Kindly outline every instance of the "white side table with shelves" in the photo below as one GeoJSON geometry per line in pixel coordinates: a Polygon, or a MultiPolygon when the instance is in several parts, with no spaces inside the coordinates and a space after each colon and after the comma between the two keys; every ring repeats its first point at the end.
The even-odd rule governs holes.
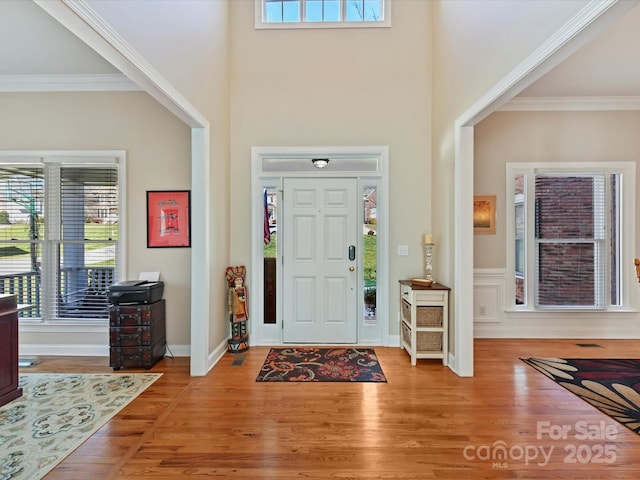
{"type": "Polygon", "coordinates": [[[436,283],[427,286],[415,284],[410,280],[400,280],[400,323],[401,345],[410,355],[412,367],[416,365],[417,359],[442,359],[442,363],[446,366],[448,361],[448,347],[449,287],[436,283]]]}

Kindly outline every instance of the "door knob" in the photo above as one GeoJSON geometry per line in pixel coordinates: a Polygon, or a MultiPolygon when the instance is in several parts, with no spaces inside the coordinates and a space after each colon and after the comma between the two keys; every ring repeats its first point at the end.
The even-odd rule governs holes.
{"type": "Polygon", "coordinates": [[[355,268],[353,265],[349,267],[349,271],[353,272],[354,270],[355,272],[355,268]]]}

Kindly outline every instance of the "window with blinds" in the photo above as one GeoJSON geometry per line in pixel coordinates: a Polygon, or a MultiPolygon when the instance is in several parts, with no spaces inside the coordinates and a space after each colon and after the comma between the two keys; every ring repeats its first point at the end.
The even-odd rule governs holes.
{"type": "MultiPolygon", "coordinates": [[[[537,261],[537,306],[576,306],[603,307],[605,303],[603,284],[607,253],[612,256],[611,263],[615,265],[616,249],[608,249],[604,241],[610,229],[606,207],[605,186],[606,175],[602,174],[586,175],[535,175],[535,238],[537,261]]],[[[616,189],[615,175],[610,175],[610,188],[616,189]]],[[[617,298],[611,298],[613,304],[617,303],[617,298]]],[[[610,281],[617,282],[615,277],[610,281]]]]}
{"type": "Polygon", "coordinates": [[[37,318],[47,322],[79,320],[103,321],[109,318],[106,289],[114,280],[119,264],[117,257],[119,232],[119,172],[117,163],[99,163],[74,159],[71,163],[41,158],[37,163],[0,164],[0,292],[17,294],[19,303],[32,305],[30,309],[21,312],[21,316],[37,318]]]}
{"type": "Polygon", "coordinates": [[[514,294],[514,305],[522,305],[540,309],[604,309],[622,306],[622,271],[621,212],[625,209],[632,209],[634,205],[625,205],[621,191],[623,173],[607,166],[561,170],[557,167],[549,171],[513,164],[512,172],[507,175],[512,183],[509,187],[512,198],[512,212],[509,216],[513,256],[514,294]]]}

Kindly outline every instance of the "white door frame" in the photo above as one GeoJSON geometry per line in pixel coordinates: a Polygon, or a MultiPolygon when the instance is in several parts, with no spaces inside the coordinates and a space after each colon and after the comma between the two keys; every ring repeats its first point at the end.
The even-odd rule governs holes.
{"type": "MultiPolygon", "coordinates": [[[[281,300],[277,305],[277,318],[275,324],[264,324],[263,313],[264,298],[263,293],[263,228],[264,210],[263,189],[268,186],[275,186],[278,191],[278,204],[282,205],[282,186],[285,177],[309,178],[320,177],[347,177],[356,178],[359,192],[365,186],[375,186],[377,190],[377,200],[378,220],[377,229],[378,251],[377,288],[377,321],[375,326],[363,326],[363,318],[358,318],[357,345],[389,346],[389,237],[388,146],[366,146],[364,147],[252,147],[252,186],[251,190],[252,212],[252,263],[250,269],[250,337],[252,345],[282,345],[282,327],[281,300]],[[335,159],[333,165],[344,165],[336,169],[326,170],[293,167],[277,168],[274,159],[308,159],[311,165],[311,158],[319,158],[335,159]]],[[[277,292],[282,292],[281,273],[282,264],[278,262],[277,292]]],[[[279,260],[281,256],[282,241],[277,244],[279,260]]],[[[362,239],[359,239],[358,252],[362,252],[362,239]]],[[[360,277],[358,283],[360,292],[362,292],[362,280],[360,277]]]]}
{"type": "MultiPolygon", "coordinates": [[[[619,18],[638,5],[639,1],[627,2],[609,0],[589,3],[506,76],[489,90],[455,121],[454,134],[455,141],[454,196],[454,248],[454,300],[455,356],[452,368],[459,376],[474,376],[473,340],[473,303],[468,300],[473,298],[473,269],[474,261],[472,219],[474,165],[474,129],[477,124],[512,98],[563,61],[619,18]]],[[[532,103],[532,110],[540,110],[536,106],[532,103]]]]}

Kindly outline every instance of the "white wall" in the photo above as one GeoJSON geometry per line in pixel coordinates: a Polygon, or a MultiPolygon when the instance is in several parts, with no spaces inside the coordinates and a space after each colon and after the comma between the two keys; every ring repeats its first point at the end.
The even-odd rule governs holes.
{"type": "MultiPolygon", "coordinates": [[[[397,244],[409,244],[410,256],[390,258],[390,282],[422,273],[421,238],[425,231],[433,232],[438,244],[435,260],[436,279],[453,286],[454,278],[454,120],[588,2],[584,0],[556,2],[492,0],[393,1],[393,26],[389,29],[253,30],[253,1],[139,1],[89,0],[89,4],[207,118],[211,125],[211,163],[201,172],[210,184],[208,207],[215,217],[210,230],[211,309],[209,323],[209,344],[211,349],[224,340],[228,327],[223,316],[225,287],[222,272],[227,264],[245,263],[250,269],[249,160],[251,146],[286,145],[389,145],[390,149],[392,255],[397,244]],[[412,222],[406,222],[405,209],[411,207],[412,222]]],[[[399,306],[392,294],[389,312],[392,328],[399,306]]]]}
{"type": "MultiPolygon", "coordinates": [[[[475,127],[475,168],[474,191],[480,194],[497,194],[497,235],[479,235],[474,237],[475,268],[502,268],[506,266],[505,249],[506,182],[504,165],[508,162],[605,162],[640,161],[640,137],[636,133],[640,127],[640,111],[610,111],[606,112],[495,112],[475,127]]],[[[640,242],[635,249],[640,251],[640,242]]]]}
{"type": "MultiPolygon", "coordinates": [[[[89,5],[138,53],[191,103],[210,123],[210,154],[206,166],[198,165],[194,176],[208,185],[203,192],[197,191],[194,200],[207,203],[205,216],[191,220],[207,227],[207,257],[210,280],[209,299],[197,299],[208,313],[208,352],[212,351],[226,341],[229,327],[226,317],[226,284],[223,273],[228,265],[230,236],[229,209],[230,195],[229,186],[230,118],[229,53],[229,2],[225,0],[206,1],[186,0],[143,1],[138,0],[88,0],[89,5]]],[[[202,335],[206,332],[193,332],[194,335],[202,335]]],[[[189,271],[189,264],[182,267],[189,271]]]]}
{"type": "MultiPolygon", "coordinates": [[[[497,194],[497,235],[479,235],[474,238],[476,281],[476,296],[484,296],[481,301],[496,313],[494,321],[487,321],[475,308],[476,335],[494,337],[519,337],[640,338],[639,314],[634,311],[623,313],[582,313],[558,314],[530,313],[526,314],[504,311],[513,297],[512,292],[506,292],[498,280],[506,275],[506,231],[505,226],[507,209],[505,167],[506,162],[637,162],[640,158],[640,111],[604,111],[600,112],[495,112],[475,127],[475,172],[474,192],[497,194]],[[488,296],[501,289],[503,298],[488,296]]],[[[635,252],[640,251],[640,243],[634,233],[630,232],[635,241],[635,252]]],[[[633,259],[624,259],[624,263],[629,269],[633,259]]],[[[632,293],[636,291],[636,280],[632,278],[632,293]]],[[[636,212],[636,224],[640,219],[640,208],[636,212]]],[[[634,297],[631,305],[638,304],[634,297]]]]}
{"type": "MultiPolygon", "coordinates": [[[[433,198],[438,200],[438,207],[433,209],[433,231],[441,236],[440,256],[436,258],[436,268],[441,274],[443,281],[454,286],[458,282],[468,282],[470,292],[473,278],[455,278],[456,263],[454,243],[466,241],[455,233],[454,218],[463,212],[455,211],[454,197],[455,189],[455,121],[488,91],[499,82],[588,2],[584,1],[542,2],[534,0],[511,1],[507,0],[440,0],[433,3],[433,113],[433,173],[434,179],[433,198]]],[[[457,297],[456,288],[452,292],[452,316],[454,323],[450,331],[450,339],[461,334],[456,331],[455,323],[461,322],[455,305],[471,299],[457,297]]],[[[451,351],[456,356],[457,345],[451,343],[451,351]]],[[[474,169],[473,164],[460,167],[474,169]]],[[[472,209],[471,204],[459,208],[472,209]]]]}
{"type": "MultiPolygon", "coordinates": [[[[94,149],[127,150],[127,226],[129,237],[127,248],[128,265],[124,276],[134,280],[141,271],[161,271],[165,286],[165,297],[167,301],[167,342],[185,352],[189,345],[190,289],[189,265],[191,256],[190,249],[146,249],[146,190],[189,189],[190,177],[190,129],[144,92],[123,93],[38,93],[0,94],[0,150],[90,150],[94,149]]],[[[64,350],[57,354],[72,354],[81,351],[84,355],[108,352],[108,327],[106,323],[98,332],[71,326],[64,328],[48,328],[29,327],[27,332],[21,331],[20,337],[21,349],[26,346],[37,353],[38,344],[52,354],[56,344],[64,350]]]]}
{"type": "MultiPolygon", "coordinates": [[[[231,4],[231,57],[232,61],[231,158],[231,263],[251,266],[250,153],[251,146],[343,146],[388,145],[390,154],[390,287],[396,293],[398,279],[419,276],[423,271],[422,237],[430,225],[431,197],[431,61],[430,2],[392,2],[392,28],[254,30],[254,2],[234,0],[231,4]],[[396,257],[396,244],[409,244],[409,257],[396,257]]],[[[389,317],[392,333],[398,333],[398,298],[393,293],[390,297],[389,317]]]]}

